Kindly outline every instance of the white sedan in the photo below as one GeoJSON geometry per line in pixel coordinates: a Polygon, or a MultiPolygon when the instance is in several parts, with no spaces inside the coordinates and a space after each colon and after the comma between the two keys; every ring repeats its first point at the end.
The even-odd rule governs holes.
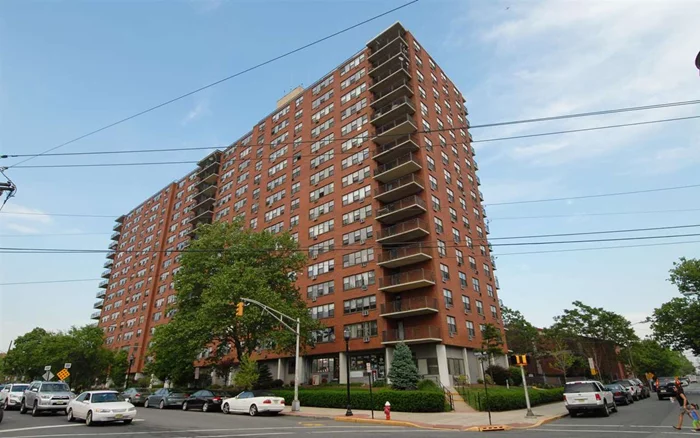
{"type": "Polygon", "coordinates": [[[225,399],[222,404],[222,412],[226,414],[231,413],[247,413],[251,416],[255,416],[259,413],[268,413],[275,415],[284,410],[285,406],[284,398],[276,396],[270,392],[264,391],[244,391],[234,397],[225,399]]]}
{"type": "Polygon", "coordinates": [[[96,423],[121,421],[126,424],[130,424],[136,416],[136,408],[130,403],[125,401],[117,391],[85,391],[77,397],[69,402],[66,410],[67,414],[67,420],[71,422],[77,419],[84,419],[87,426],[91,426],[96,423]]]}

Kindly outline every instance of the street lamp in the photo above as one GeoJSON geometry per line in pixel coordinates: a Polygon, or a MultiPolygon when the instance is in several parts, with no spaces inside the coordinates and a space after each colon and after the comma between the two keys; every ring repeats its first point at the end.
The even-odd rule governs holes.
{"type": "Polygon", "coordinates": [[[124,385],[124,390],[126,390],[129,382],[129,377],[132,365],[133,365],[135,358],[135,357],[132,353],[129,358],[128,367],[128,368],[124,385]]]}
{"type": "Polygon", "coordinates": [[[344,336],[346,347],[346,377],[347,399],[347,405],[346,416],[354,416],[351,409],[350,394],[350,369],[349,346],[349,342],[351,334],[350,330],[347,326],[344,330],[344,336]]]}

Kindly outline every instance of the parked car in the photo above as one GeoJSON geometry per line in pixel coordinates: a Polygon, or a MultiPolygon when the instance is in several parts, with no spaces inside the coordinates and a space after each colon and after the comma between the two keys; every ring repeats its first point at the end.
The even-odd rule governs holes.
{"type": "Polygon", "coordinates": [[[691,375],[687,377],[689,378],[688,379],[689,383],[698,383],[698,377],[695,375],[691,375]]]}
{"type": "Polygon", "coordinates": [[[650,391],[648,386],[644,384],[641,380],[637,378],[632,378],[634,379],[629,379],[637,384],[641,391],[641,396],[642,398],[646,398],[650,397],[650,391]]]}
{"type": "Polygon", "coordinates": [[[656,381],[656,390],[659,401],[660,400],[670,397],[676,393],[673,387],[675,384],[675,378],[671,377],[659,377],[656,381]]]}
{"type": "Polygon", "coordinates": [[[68,385],[64,382],[36,381],[31,383],[29,388],[24,392],[20,407],[20,414],[25,414],[30,408],[33,416],[37,416],[42,412],[65,412],[66,408],[69,403],[75,396],[71,391],[68,385]]]}
{"type": "Polygon", "coordinates": [[[4,415],[4,405],[0,405],[0,423],[2,422],[4,415]]]}
{"type": "Polygon", "coordinates": [[[76,398],[70,401],[66,410],[67,420],[71,422],[77,419],[84,419],[87,426],[92,426],[96,423],[115,422],[122,422],[126,424],[130,424],[136,416],[136,409],[134,405],[124,400],[118,392],[114,391],[87,391],[82,393],[76,398]]]}
{"type": "Polygon", "coordinates": [[[270,392],[264,391],[244,391],[234,397],[225,399],[222,404],[222,412],[226,414],[231,413],[247,413],[251,416],[255,416],[259,413],[267,413],[275,415],[284,410],[285,406],[284,398],[276,396],[270,392]]]}
{"type": "Polygon", "coordinates": [[[616,383],[621,385],[627,389],[632,396],[633,400],[637,401],[641,399],[641,390],[636,383],[630,380],[626,379],[621,379],[623,380],[618,380],[611,383],[616,383]]]}
{"type": "Polygon", "coordinates": [[[144,408],[154,407],[158,407],[159,409],[163,409],[174,406],[181,407],[185,399],[189,397],[189,392],[183,389],[171,388],[162,388],[147,397],[144,403],[144,408]]]}
{"type": "Polygon", "coordinates": [[[29,389],[29,384],[14,383],[12,384],[7,384],[2,391],[4,394],[4,401],[3,403],[5,410],[9,410],[15,407],[19,408],[25,390],[29,389]]]}
{"type": "Polygon", "coordinates": [[[588,380],[590,381],[581,381],[569,382],[565,384],[564,394],[565,406],[572,417],[584,412],[598,412],[607,417],[613,412],[617,412],[617,408],[614,401],[614,397],[612,392],[606,390],[600,382],[588,380]]]}
{"type": "Polygon", "coordinates": [[[614,400],[617,405],[628,405],[634,403],[633,398],[629,391],[623,386],[617,383],[613,383],[605,386],[606,390],[612,392],[614,400]]]}
{"type": "Polygon", "coordinates": [[[204,412],[213,411],[220,411],[223,399],[231,398],[232,394],[224,391],[204,389],[195,392],[186,399],[184,401],[181,408],[186,411],[190,409],[200,409],[204,412]]]}
{"type": "Polygon", "coordinates": [[[150,389],[146,388],[128,388],[120,394],[126,401],[131,403],[136,406],[143,405],[146,399],[151,393],[150,389]]]}

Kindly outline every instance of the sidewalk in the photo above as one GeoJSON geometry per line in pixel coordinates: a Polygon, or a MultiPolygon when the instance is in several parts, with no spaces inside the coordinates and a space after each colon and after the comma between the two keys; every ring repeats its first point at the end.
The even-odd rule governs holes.
{"type": "MultiPolygon", "coordinates": [[[[302,406],[300,412],[291,412],[291,407],[286,407],[284,415],[317,418],[330,418],[337,421],[356,422],[410,427],[448,429],[461,430],[479,430],[479,428],[489,426],[488,412],[460,412],[424,413],[391,412],[391,421],[386,421],[383,411],[374,411],[375,420],[371,420],[371,411],[353,410],[353,417],[345,417],[345,409],[337,409],[306,407],[302,406]]],[[[536,416],[535,418],[525,418],[526,410],[520,410],[492,413],[492,425],[503,426],[505,430],[512,429],[536,427],[567,415],[563,403],[558,403],[537,406],[532,409],[536,416]]]]}

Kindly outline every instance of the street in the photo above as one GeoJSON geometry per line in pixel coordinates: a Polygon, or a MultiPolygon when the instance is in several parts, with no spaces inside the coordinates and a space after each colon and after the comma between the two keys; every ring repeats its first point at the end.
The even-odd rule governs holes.
{"type": "MultiPolygon", "coordinates": [[[[296,436],[312,438],[320,435],[326,438],[341,438],[348,435],[373,436],[387,436],[399,433],[418,438],[433,436],[437,434],[475,436],[482,433],[383,426],[357,423],[341,423],[328,419],[319,419],[285,415],[275,417],[265,416],[250,417],[246,415],[224,415],[220,413],[204,413],[195,411],[165,410],[138,408],[138,418],[132,425],[110,424],[88,428],[82,422],[68,423],[63,415],[43,415],[35,419],[29,415],[20,415],[18,411],[8,411],[0,427],[0,438],[97,437],[191,437],[195,438],[238,437],[296,436]]],[[[534,429],[495,432],[491,434],[526,436],[549,438],[588,437],[592,434],[603,435],[678,436],[699,435],[691,430],[690,423],[686,418],[683,431],[676,431],[671,428],[677,421],[678,405],[667,400],[659,401],[653,393],[651,398],[637,402],[629,406],[620,406],[618,412],[607,418],[592,415],[573,418],[567,417],[534,429]]],[[[695,384],[686,388],[686,393],[691,401],[700,401],[700,385],[695,384]]]]}

